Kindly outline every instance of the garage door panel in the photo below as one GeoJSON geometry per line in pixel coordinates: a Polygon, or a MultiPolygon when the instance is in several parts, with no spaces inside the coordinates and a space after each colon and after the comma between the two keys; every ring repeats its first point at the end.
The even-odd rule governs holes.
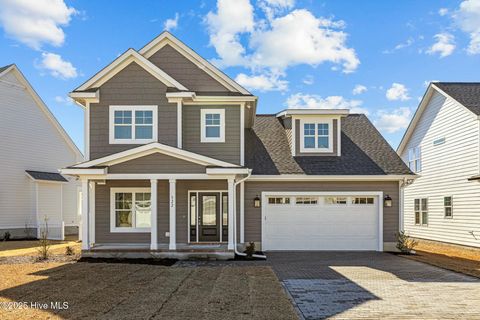
{"type": "Polygon", "coordinates": [[[353,197],[348,197],[348,204],[327,204],[321,196],[318,197],[318,203],[314,205],[295,204],[295,196],[287,196],[291,198],[289,204],[277,204],[273,205],[267,204],[264,208],[264,220],[265,218],[263,245],[265,250],[378,250],[378,197],[374,196],[374,204],[353,204],[353,197]]]}

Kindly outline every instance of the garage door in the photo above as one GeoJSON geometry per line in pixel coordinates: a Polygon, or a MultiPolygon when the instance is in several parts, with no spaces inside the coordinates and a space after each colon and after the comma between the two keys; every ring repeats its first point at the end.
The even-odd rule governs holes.
{"type": "Polygon", "coordinates": [[[280,195],[276,194],[265,194],[263,198],[263,223],[262,227],[263,233],[262,246],[264,250],[379,250],[379,195],[362,194],[354,195],[330,194],[285,194],[280,195]]]}

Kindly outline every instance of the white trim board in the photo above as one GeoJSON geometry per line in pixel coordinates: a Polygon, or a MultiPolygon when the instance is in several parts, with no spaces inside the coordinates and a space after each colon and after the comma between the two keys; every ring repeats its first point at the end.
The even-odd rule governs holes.
{"type": "Polygon", "coordinates": [[[293,175],[284,174],[282,175],[253,175],[245,182],[254,181],[397,181],[405,179],[415,179],[418,175],[299,175],[291,174],[293,175]]]}
{"type": "Polygon", "coordinates": [[[147,44],[143,48],[139,50],[139,53],[148,59],[156,52],[167,44],[171,46],[186,58],[192,62],[232,92],[239,92],[243,94],[249,95],[249,92],[221,71],[199,55],[197,53],[167,31],[165,31],[147,44]]]}

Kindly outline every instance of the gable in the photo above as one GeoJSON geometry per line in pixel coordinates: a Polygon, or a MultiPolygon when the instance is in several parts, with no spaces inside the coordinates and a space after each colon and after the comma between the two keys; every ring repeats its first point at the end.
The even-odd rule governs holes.
{"type": "Polygon", "coordinates": [[[108,173],[129,174],[137,173],[140,174],[152,173],[156,174],[193,173],[206,173],[206,168],[205,166],[194,163],[163,154],[159,153],[154,153],[147,155],[135,159],[112,165],[108,169],[108,173]]]}
{"type": "Polygon", "coordinates": [[[169,74],[183,84],[192,91],[217,92],[229,92],[229,90],[200,68],[168,44],[167,44],[152,55],[149,59],[151,62],[169,74]]]}

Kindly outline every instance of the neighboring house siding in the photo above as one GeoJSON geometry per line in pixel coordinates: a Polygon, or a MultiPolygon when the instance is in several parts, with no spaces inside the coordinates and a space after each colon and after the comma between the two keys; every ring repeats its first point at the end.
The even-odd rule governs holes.
{"type": "Polygon", "coordinates": [[[302,129],[300,124],[300,120],[296,118],[295,123],[295,155],[298,156],[336,156],[337,154],[338,142],[337,144],[338,132],[338,120],[336,119],[333,120],[333,127],[332,131],[333,135],[333,152],[320,152],[304,153],[300,152],[301,140],[300,142],[301,137],[300,130],[302,129]]]}
{"type": "Polygon", "coordinates": [[[468,231],[475,231],[478,239],[480,234],[480,183],[466,180],[479,172],[479,121],[473,113],[453,100],[445,98],[442,94],[435,92],[420,118],[401,156],[404,161],[408,164],[408,150],[413,147],[421,146],[422,158],[422,170],[413,184],[405,188],[404,197],[405,201],[404,210],[404,227],[408,234],[415,237],[480,247],[480,240],[476,240],[468,231]],[[414,222],[414,198],[428,198],[428,226],[417,226],[414,222]],[[453,218],[444,218],[443,196],[453,196],[453,218]],[[440,138],[445,138],[445,144],[434,146],[433,141],[440,138]]]}
{"type": "Polygon", "coordinates": [[[262,192],[274,191],[279,192],[325,191],[333,193],[339,191],[380,191],[391,196],[393,201],[392,207],[384,207],[383,226],[384,234],[383,232],[384,242],[396,242],[396,234],[399,229],[399,185],[398,181],[356,182],[331,182],[327,181],[315,182],[302,181],[304,182],[278,182],[274,181],[264,182],[247,182],[245,184],[245,196],[244,200],[245,216],[245,242],[253,241],[257,242],[261,242],[261,208],[254,208],[252,205],[256,196],[261,196],[262,192]]]}
{"type": "MultiPolygon", "coordinates": [[[[36,212],[35,183],[26,175],[25,170],[33,170],[55,172],[59,169],[82,160],[70,147],[27,91],[17,86],[22,85],[15,76],[12,71],[1,78],[0,87],[0,148],[1,152],[0,163],[0,230],[15,229],[23,230],[26,225],[36,228],[36,212]],[[7,82],[15,84],[10,86],[7,82]]],[[[78,224],[76,196],[69,192],[76,192],[77,183],[73,177],[67,177],[71,183],[64,185],[63,215],[66,223],[78,224]]],[[[17,236],[26,236],[20,232],[17,236]]]]}
{"type": "Polygon", "coordinates": [[[166,96],[167,87],[159,80],[154,77],[133,61],[132,63],[106,82],[100,88],[100,103],[90,105],[90,160],[102,157],[139,146],[134,144],[109,144],[109,105],[158,105],[158,142],[172,146],[176,146],[177,142],[176,132],[177,116],[177,109],[176,104],[168,103],[166,96]]]}
{"type": "Polygon", "coordinates": [[[190,105],[182,107],[183,113],[182,117],[183,121],[183,141],[182,143],[183,149],[196,153],[235,164],[240,164],[240,107],[235,105],[233,106],[205,106],[190,105]],[[225,109],[225,143],[201,143],[201,109],[225,109]]]}
{"type": "Polygon", "coordinates": [[[109,173],[186,173],[206,173],[206,168],[204,166],[159,153],[156,153],[148,155],[111,166],[107,169],[109,173]]]}
{"type": "Polygon", "coordinates": [[[230,90],[227,89],[217,81],[169,45],[167,44],[149,58],[150,61],[179,82],[191,91],[200,91],[227,92],[230,90]]]}

